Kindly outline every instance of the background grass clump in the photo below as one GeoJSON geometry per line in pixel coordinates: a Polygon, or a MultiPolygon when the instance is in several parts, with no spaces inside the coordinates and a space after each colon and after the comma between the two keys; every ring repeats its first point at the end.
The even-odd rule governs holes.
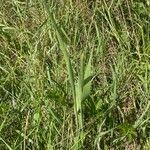
{"type": "Polygon", "coordinates": [[[14,0],[1,0],[0,7],[0,149],[5,150],[59,150],[77,150],[81,149],[90,150],[110,150],[123,149],[128,150],[133,149],[138,150],[142,149],[146,150],[150,149],[150,70],[150,4],[149,0],[114,0],[110,1],[106,0],[49,0],[24,0],[20,1],[14,0]]]}

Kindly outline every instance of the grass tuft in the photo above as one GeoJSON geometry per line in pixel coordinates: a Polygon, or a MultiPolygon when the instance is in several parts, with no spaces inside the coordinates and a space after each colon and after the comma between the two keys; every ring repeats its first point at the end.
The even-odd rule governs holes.
{"type": "Polygon", "coordinates": [[[0,149],[18,150],[16,149],[27,150],[31,149],[36,150],[55,150],[59,149],[66,150],[71,150],[90,149],[91,150],[140,149],[148,150],[150,147],[149,143],[150,119],[150,63],[150,10],[149,8],[150,4],[148,0],[141,1],[125,0],[114,0],[110,1],[104,0],[76,0],[78,1],[68,0],[64,1],[44,0],[33,1],[1,0],[0,7],[0,149]]]}

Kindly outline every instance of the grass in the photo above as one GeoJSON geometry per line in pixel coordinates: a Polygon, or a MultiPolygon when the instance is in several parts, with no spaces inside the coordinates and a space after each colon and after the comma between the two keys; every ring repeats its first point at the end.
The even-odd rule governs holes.
{"type": "Polygon", "coordinates": [[[55,1],[51,0],[47,1],[37,0],[30,1],[2,0],[0,7],[0,149],[17,150],[55,150],[59,149],[64,150],[78,150],[83,149],[88,150],[110,150],[123,149],[128,150],[133,149],[137,150],[142,149],[146,150],[150,149],[149,139],[150,125],[150,60],[150,5],[149,0],[137,1],[139,0],[114,0],[110,1],[102,0],[77,0],[55,1]]]}

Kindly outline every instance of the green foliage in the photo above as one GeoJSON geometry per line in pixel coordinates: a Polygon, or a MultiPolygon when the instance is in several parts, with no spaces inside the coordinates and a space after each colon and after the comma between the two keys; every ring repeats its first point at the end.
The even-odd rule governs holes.
{"type": "Polygon", "coordinates": [[[141,0],[131,1],[126,0],[98,1],[82,0],[78,1],[68,0],[65,1],[47,0],[20,1],[16,0],[3,0],[0,4],[0,149],[19,150],[55,150],[59,149],[66,150],[72,150],[89,149],[93,150],[108,149],[149,149],[150,109],[150,44],[150,5],[149,0],[141,0]]]}

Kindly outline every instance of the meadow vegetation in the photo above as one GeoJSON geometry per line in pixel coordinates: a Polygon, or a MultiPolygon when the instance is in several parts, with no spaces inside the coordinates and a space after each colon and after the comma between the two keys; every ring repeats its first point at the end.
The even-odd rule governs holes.
{"type": "Polygon", "coordinates": [[[0,5],[0,150],[150,150],[150,44],[150,0],[1,0],[0,5]]]}

